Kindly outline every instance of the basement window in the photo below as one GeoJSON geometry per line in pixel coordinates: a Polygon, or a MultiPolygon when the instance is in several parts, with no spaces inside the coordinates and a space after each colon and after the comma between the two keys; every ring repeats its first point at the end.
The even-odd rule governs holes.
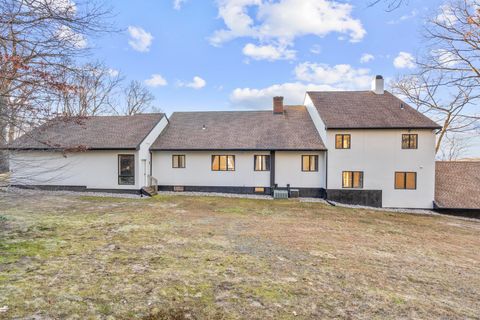
{"type": "Polygon", "coordinates": [[[270,156],[268,155],[255,155],[254,158],[254,171],[270,171],[270,156]]]}
{"type": "Polygon", "coordinates": [[[255,187],[254,192],[257,193],[265,193],[265,188],[263,187],[255,187]]]}
{"type": "Polygon", "coordinates": [[[416,189],[417,183],[417,173],[415,172],[395,172],[395,189],[414,190],[416,189]]]}
{"type": "Polygon", "coordinates": [[[418,134],[402,134],[402,149],[417,149],[418,147],[418,134]]]}
{"type": "Polygon", "coordinates": [[[135,183],[135,156],[133,155],[118,155],[118,184],[121,185],[134,185],[135,183]]]}
{"type": "Polygon", "coordinates": [[[363,188],[363,172],[359,171],[343,171],[342,176],[342,187],[345,188],[363,188]]]}
{"type": "Polygon", "coordinates": [[[351,145],[351,135],[349,134],[337,134],[335,137],[335,148],[338,149],[350,149],[351,145]]]}
{"type": "Polygon", "coordinates": [[[172,155],[172,168],[185,168],[186,163],[185,160],[185,155],[172,155]]]}
{"type": "Polygon", "coordinates": [[[314,172],[318,171],[318,155],[302,155],[302,171],[307,172],[314,172]]]}
{"type": "Polygon", "coordinates": [[[233,155],[212,155],[212,171],[235,171],[235,156],[233,155]]]}

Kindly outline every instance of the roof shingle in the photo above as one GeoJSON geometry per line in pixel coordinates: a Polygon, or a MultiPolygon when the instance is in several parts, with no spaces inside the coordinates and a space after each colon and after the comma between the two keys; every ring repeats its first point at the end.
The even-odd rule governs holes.
{"type": "Polygon", "coordinates": [[[328,129],[392,129],[396,128],[401,129],[409,128],[426,129],[436,129],[441,127],[436,123],[387,91],[383,94],[376,94],[371,91],[327,91],[325,92],[307,92],[325,124],[328,129]]]}
{"type": "Polygon", "coordinates": [[[275,114],[271,111],[184,112],[177,112],[172,114],[168,126],[151,147],[152,150],[322,150],[326,149],[305,107],[301,106],[285,106],[285,114],[275,114]]]}
{"type": "Polygon", "coordinates": [[[40,149],[68,149],[82,147],[93,150],[106,149],[136,149],[143,140],[159,121],[164,117],[164,113],[153,113],[151,114],[140,114],[132,116],[95,116],[75,118],[65,118],[61,117],[51,120],[37,128],[15,140],[12,144],[7,147],[10,149],[27,149],[31,150],[40,149]]]}
{"type": "Polygon", "coordinates": [[[436,161],[435,191],[435,203],[439,208],[454,209],[480,209],[480,161],[436,161]]]}

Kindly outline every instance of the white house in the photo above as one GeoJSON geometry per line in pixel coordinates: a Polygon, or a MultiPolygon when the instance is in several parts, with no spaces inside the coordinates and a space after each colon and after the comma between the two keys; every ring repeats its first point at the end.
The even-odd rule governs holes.
{"type": "Polygon", "coordinates": [[[139,115],[126,117],[88,117],[79,123],[57,119],[20,138],[11,145],[12,184],[56,188],[119,190],[138,191],[149,184],[149,175],[157,179],[159,190],[192,191],[205,191],[271,194],[273,189],[298,189],[300,196],[321,197],[340,202],[385,207],[432,208],[434,203],[435,175],[435,133],[440,128],[437,124],[383,89],[383,78],[376,76],[371,91],[324,92],[308,92],[302,106],[283,106],[283,97],[275,97],[271,111],[174,112],[169,120],[162,114],[139,115]]]}

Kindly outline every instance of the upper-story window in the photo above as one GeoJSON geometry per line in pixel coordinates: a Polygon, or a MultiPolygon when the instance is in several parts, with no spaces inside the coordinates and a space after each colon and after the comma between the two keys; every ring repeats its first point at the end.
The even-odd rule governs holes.
{"type": "Polygon", "coordinates": [[[172,168],[185,168],[186,164],[185,157],[185,155],[172,155],[172,168]]]}
{"type": "Polygon", "coordinates": [[[342,174],[342,187],[345,188],[363,188],[363,172],[359,171],[344,171],[342,174]]]}
{"type": "Polygon", "coordinates": [[[338,149],[350,149],[351,143],[351,135],[349,134],[337,134],[335,137],[335,148],[338,149]]]}
{"type": "Polygon", "coordinates": [[[415,190],[417,185],[417,173],[415,172],[395,172],[395,189],[400,189],[415,190]]]}
{"type": "Polygon", "coordinates": [[[418,147],[418,134],[402,134],[402,149],[417,149],[418,147]]]}
{"type": "Polygon", "coordinates": [[[302,155],[302,171],[309,172],[313,172],[318,171],[318,155],[302,155]]]}
{"type": "Polygon", "coordinates": [[[235,156],[233,155],[212,155],[212,171],[235,171],[235,156]]]}
{"type": "Polygon", "coordinates": [[[270,169],[270,155],[254,155],[254,170],[257,171],[269,171],[270,169]]]}

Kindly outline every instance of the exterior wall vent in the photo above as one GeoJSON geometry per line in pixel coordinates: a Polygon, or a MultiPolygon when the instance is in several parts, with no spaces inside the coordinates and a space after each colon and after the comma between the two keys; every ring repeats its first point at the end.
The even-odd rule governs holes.
{"type": "Polygon", "coordinates": [[[274,199],[288,199],[289,195],[288,197],[288,190],[274,190],[274,199]]]}

